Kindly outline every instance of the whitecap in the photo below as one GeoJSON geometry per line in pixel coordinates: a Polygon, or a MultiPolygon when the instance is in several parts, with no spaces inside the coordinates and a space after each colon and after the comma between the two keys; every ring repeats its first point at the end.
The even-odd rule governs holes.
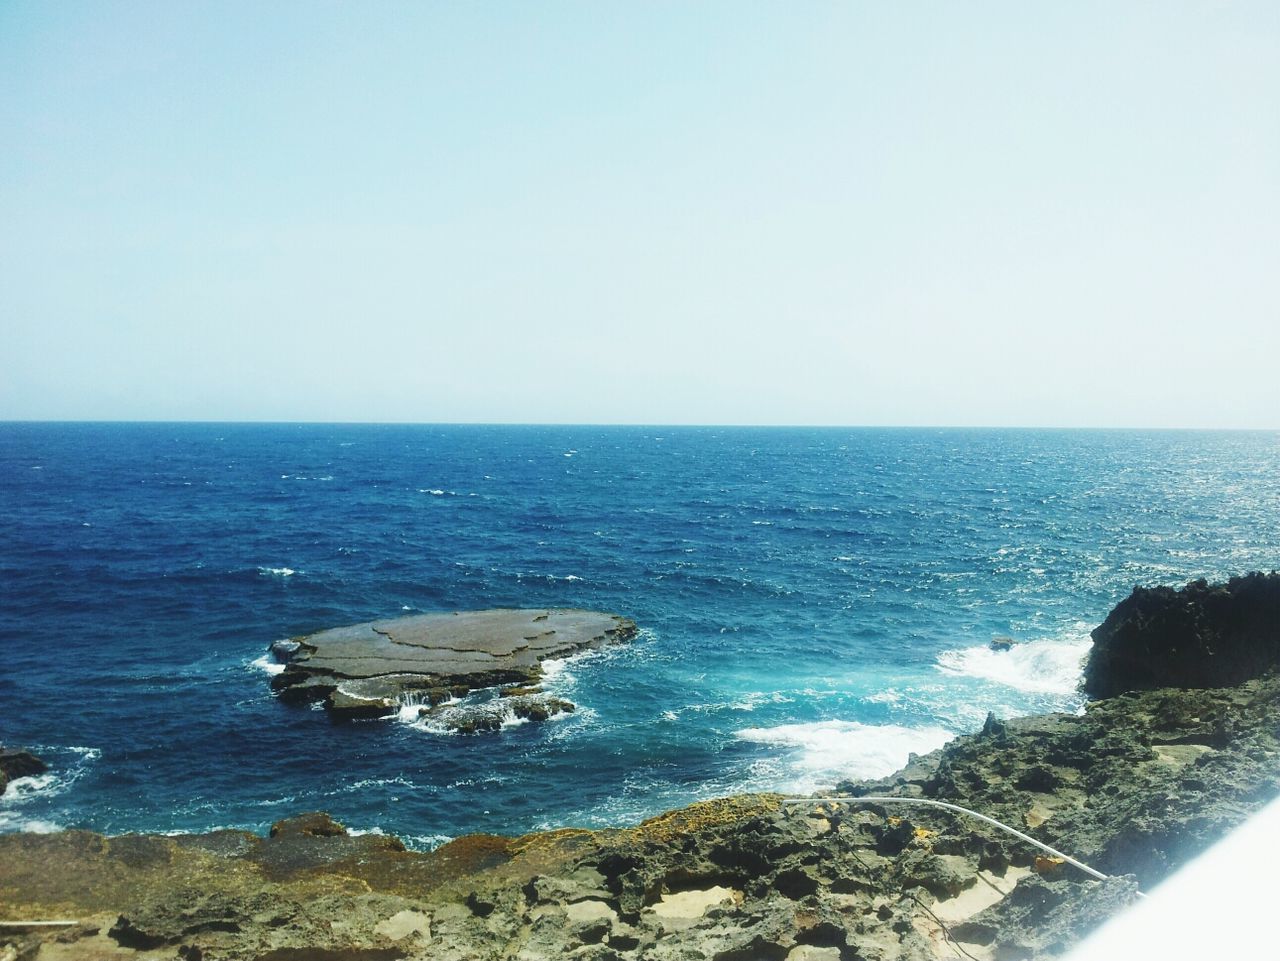
{"type": "Polygon", "coordinates": [[[272,567],[258,566],[258,573],[265,576],[270,576],[287,577],[292,576],[298,572],[288,567],[272,567]]]}
{"type": "Polygon", "coordinates": [[[751,692],[746,694],[739,700],[729,703],[728,707],[733,710],[744,711],[753,711],[762,704],[770,704],[793,703],[795,699],[779,692],[774,691],[770,692],[751,692]]]}
{"type": "Polygon", "coordinates": [[[902,702],[903,698],[902,693],[892,687],[866,696],[864,700],[870,703],[897,704],[902,702]]]}
{"type": "Polygon", "coordinates": [[[412,781],[400,776],[381,778],[366,778],[355,782],[342,789],[339,793],[357,793],[372,788],[402,787],[414,790],[420,790],[419,785],[412,781]]]}
{"type": "Polygon", "coordinates": [[[777,748],[787,752],[782,767],[768,775],[771,787],[796,793],[811,792],[845,778],[859,779],[884,777],[901,768],[908,760],[911,753],[926,753],[942,746],[954,736],[953,732],[938,726],[908,727],[896,725],[869,725],[854,721],[829,720],[817,722],[785,724],[772,727],[748,728],[735,733],[739,739],[777,748]]]}
{"type": "Polygon", "coordinates": [[[942,652],[937,658],[936,669],[946,674],[976,678],[996,683],[1027,693],[1054,694],[1068,696],[1076,692],[1080,680],[1083,662],[1093,642],[1086,637],[1074,640],[1043,639],[1017,643],[1007,650],[997,651],[986,645],[942,652]]]}

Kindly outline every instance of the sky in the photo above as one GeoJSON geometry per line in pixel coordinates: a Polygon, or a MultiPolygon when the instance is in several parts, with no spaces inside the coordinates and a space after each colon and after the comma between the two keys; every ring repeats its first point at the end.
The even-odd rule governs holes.
{"type": "Polygon", "coordinates": [[[1280,429],[1280,3],[1266,2],[944,2],[150,3],[0,0],[0,419],[48,419],[1198,427],[1280,429]]]}

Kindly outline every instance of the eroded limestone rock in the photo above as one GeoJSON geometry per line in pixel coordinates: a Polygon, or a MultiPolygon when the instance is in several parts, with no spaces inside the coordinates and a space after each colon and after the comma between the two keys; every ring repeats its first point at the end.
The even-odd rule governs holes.
{"type": "MultiPolygon", "coordinates": [[[[497,609],[480,611],[429,614],[351,625],[275,642],[271,654],[286,667],[272,679],[272,687],[284,701],[322,701],[331,712],[348,718],[390,715],[408,703],[419,703],[427,712],[474,690],[506,684],[520,688],[506,709],[525,719],[540,720],[573,708],[566,702],[537,697],[531,686],[542,676],[542,662],[635,637],[636,625],[628,619],[608,613],[568,609],[497,609]]],[[[499,727],[479,716],[458,723],[470,733],[499,727]]]]}

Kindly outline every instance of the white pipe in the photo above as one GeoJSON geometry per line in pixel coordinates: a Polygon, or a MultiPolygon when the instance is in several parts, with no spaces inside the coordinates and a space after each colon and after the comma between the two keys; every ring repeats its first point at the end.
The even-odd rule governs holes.
{"type": "MultiPolygon", "coordinates": [[[[835,803],[913,804],[941,808],[970,816],[992,825],[1076,867],[1098,880],[1107,880],[1108,876],[1092,868],[1080,861],[1030,836],[988,816],[954,804],[930,799],[881,796],[836,796],[832,797],[814,797],[786,799],[783,804],[835,803]]],[[[1140,897],[1146,896],[1138,892],[1140,897]]]]}

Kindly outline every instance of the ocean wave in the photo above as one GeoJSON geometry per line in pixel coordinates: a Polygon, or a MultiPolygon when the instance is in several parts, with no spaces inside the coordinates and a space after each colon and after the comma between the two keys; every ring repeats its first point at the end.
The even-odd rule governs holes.
{"type": "Polygon", "coordinates": [[[996,683],[1027,693],[1069,696],[1077,690],[1081,677],[1083,661],[1092,645],[1091,639],[1085,638],[1072,640],[1042,639],[1013,644],[1008,650],[997,651],[987,645],[945,651],[938,655],[935,668],[945,674],[976,678],[996,683]]]}
{"type": "Polygon", "coordinates": [[[54,790],[59,785],[59,777],[53,773],[21,777],[10,781],[3,796],[5,804],[22,805],[41,795],[49,795],[61,792],[54,790]]]}
{"type": "Polygon", "coordinates": [[[397,836],[407,849],[420,852],[430,852],[454,840],[454,836],[442,834],[418,835],[399,834],[397,836]]]}
{"type": "Polygon", "coordinates": [[[265,654],[251,661],[247,666],[259,670],[273,676],[282,673],[285,669],[285,665],[274,660],[271,655],[265,654]]]}
{"type": "Polygon", "coordinates": [[[0,833],[17,833],[50,834],[64,830],[64,826],[55,822],[41,819],[25,819],[14,817],[8,812],[0,811],[0,833]]]}
{"type": "Polygon", "coordinates": [[[268,576],[289,577],[295,575],[297,571],[288,567],[275,567],[259,566],[257,569],[260,575],[268,576]]]}
{"type": "Polygon", "coordinates": [[[563,674],[567,666],[568,658],[549,658],[542,661],[540,665],[543,673],[543,678],[544,682],[550,682],[563,674]]]}
{"type": "Polygon", "coordinates": [[[732,710],[750,712],[762,705],[773,704],[794,703],[794,698],[777,691],[766,691],[762,692],[749,692],[737,700],[728,703],[727,707],[732,710]]]}
{"type": "Polygon", "coordinates": [[[62,829],[61,825],[47,819],[44,809],[35,815],[24,810],[33,804],[42,810],[50,799],[66,793],[101,755],[100,749],[81,746],[60,747],[33,745],[33,749],[50,763],[52,770],[39,775],[17,778],[9,782],[4,795],[0,797],[0,832],[48,833],[62,829]],[[68,755],[74,756],[64,762],[61,756],[68,755]]]}
{"type": "Polygon", "coordinates": [[[421,790],[420,786],[414,782],[401,776],[382,778],[365,778],[346,786],[335,793],[357,793],[374,788],[402,787],[415,791],[421,790]]]}
{"type": "Polygon", "coordinates": [[[743,729],[736,732],[736,737],[742,740],[779,749],[785,752],[781,765],[762,770],[756,777],[774,788],[796,793],[810,792],[845,778],[875,778],[889,775],[904,765],[912,753],[926,753],[940,747],[954,736],[953,732],[938,726],[908,727],[896,725],[869,725],[854,721],[827,720],[823,721],[743,729]]]}
{"type": "Polygon", "coordinates": [[[490,696],[489,691],[461,698],[456,698],[440,703],[430,714],[420,715],[422,704],[403,704],[393,719],[415,729],[431,734],[445,736],[460,736],[458,725],[473,722],[497,722],[499,730],[505,730],[529,723],[529,719],[517,715],[508,699],[490,696]]]}

